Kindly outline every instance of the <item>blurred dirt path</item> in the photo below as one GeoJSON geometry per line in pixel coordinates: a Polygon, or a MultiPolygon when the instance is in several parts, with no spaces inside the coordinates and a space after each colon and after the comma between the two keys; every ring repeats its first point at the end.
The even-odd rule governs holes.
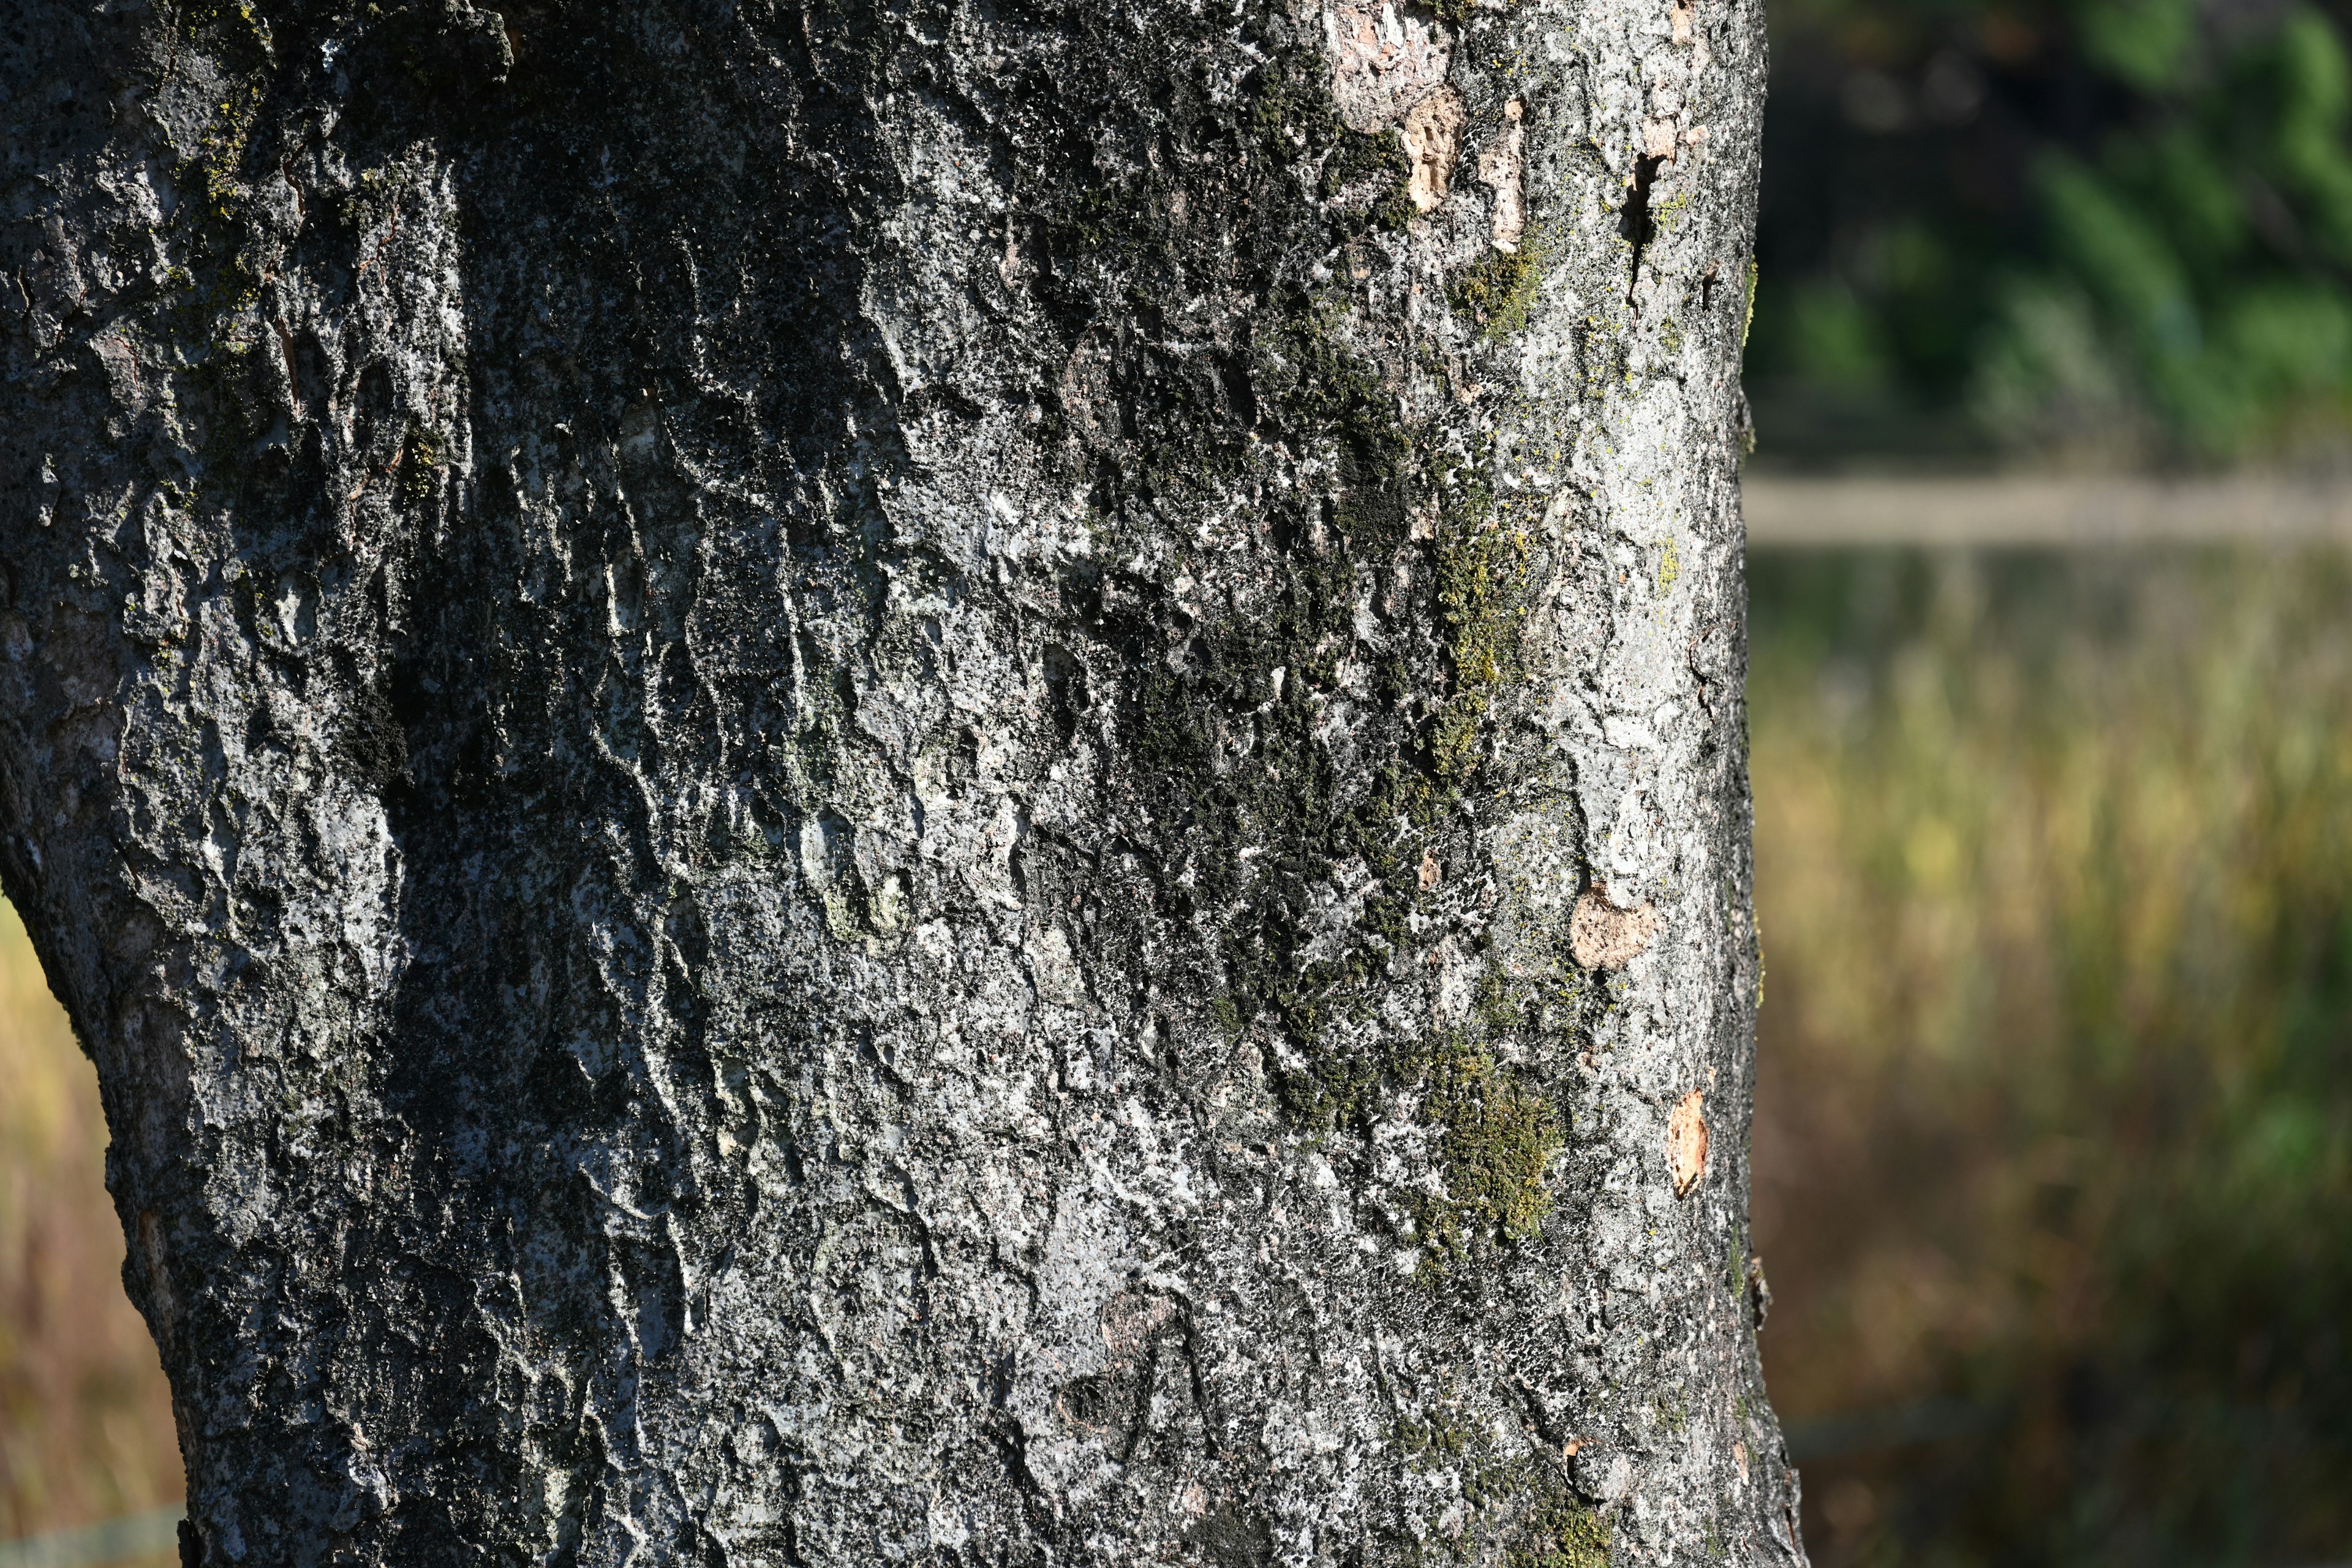
{"type": "Polygon", "coordinates": [[[1743,479],[1743,503],[1751,546],[1820,546],[1883,544],[2016,546],[2157,542],[2292,543],[2325,540],[2352,542],[2352,480],[2327,481],[2260,474],[2191,478],[2029,475],[1916,477],[1773,475],[1750,472],[1743,479]]]}

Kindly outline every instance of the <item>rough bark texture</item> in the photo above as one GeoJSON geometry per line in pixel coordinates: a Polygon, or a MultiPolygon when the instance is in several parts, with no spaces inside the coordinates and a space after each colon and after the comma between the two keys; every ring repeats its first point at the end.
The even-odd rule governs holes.
{"type": "Polygon", "coordinates": [[[1511,1564],[1796,1562],[1795,1485],[1761,1388],[1745,1216],[1754,987],[1743,748],[1738,386],[1764,63],[1759,0],[514,0],[17,3],[5,34],[5,577],[0,579],[0,868],[102,1073],[131,1291],[163,1348],[189,1469],[194,1563],[1511,1564]]]}

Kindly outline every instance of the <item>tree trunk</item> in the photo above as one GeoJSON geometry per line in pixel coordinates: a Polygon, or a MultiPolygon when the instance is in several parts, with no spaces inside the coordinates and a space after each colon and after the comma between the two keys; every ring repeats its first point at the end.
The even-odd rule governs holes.
{"type": "Polygon", "coordinates": [[[0,865],[103,1081],[130,1286],[173,1381],[197,1563],[1396,1564],[1796,1562],[1795,1487],[1761,1384],[1745,1223],[1755,964],[1743,758],[1739,391],[1764,53],[1758,0],[514,0],[20,3],[7,40],[5,558],[0,590],[0,865]]]}

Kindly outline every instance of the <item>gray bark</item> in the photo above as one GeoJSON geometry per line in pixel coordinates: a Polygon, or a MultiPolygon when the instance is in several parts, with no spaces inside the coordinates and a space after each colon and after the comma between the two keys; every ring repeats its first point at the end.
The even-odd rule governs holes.
{"type": "Polygon", "coordinates": [[[5,567],[0,591],[0,869],[101,1073],[131,1292],[163,1349],[189,1471],[192,1563],[1512,1564],[1798,1561],[1794,1480],[1762,1391],[1745,1223],[1755,965],[1743,757],[1738,389],[1764,62],[1759,0],[514,0],[17,3],[0,46],[6,103],[5,567]]]}

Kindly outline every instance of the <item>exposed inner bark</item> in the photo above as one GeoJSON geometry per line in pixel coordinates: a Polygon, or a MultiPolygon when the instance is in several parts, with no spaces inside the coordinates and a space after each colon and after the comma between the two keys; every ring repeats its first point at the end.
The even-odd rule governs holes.
{"type": "Polygon", "coordinates": [[[0,636],[0,868],[101,1071],[134,1297],[163,1348],[190,1470],[191,1557],[208,1563],[1484,1563],[1797,1559],[1794,1484],[1760,1386],[1744,1231],[1754,963],[1742,748],[1737,362],[1753,200],[1763,45],[1753,0],[1076,5],[708,0],[99,7],[29,0],[0,60],[10,115],[0,636]]]}

